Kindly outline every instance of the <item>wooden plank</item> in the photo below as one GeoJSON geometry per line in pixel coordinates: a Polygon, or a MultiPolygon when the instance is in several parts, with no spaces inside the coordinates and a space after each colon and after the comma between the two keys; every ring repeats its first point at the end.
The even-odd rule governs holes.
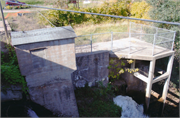
{"type": "Polygon", "coordinates": [[[134,76],[143,81],[147,83],[148,78],[138,72],[136,72],[135,71],[134,76]]]}
{"type": "Polygon", "coordinates": [[[161,80],[168,78],[169,74],[168,72],[165,73],[159,76],[154,78],[152,83],[155,83],[161,80]]]}
{"type": "Polygon", "coordinates": [[[156,60],[159,59],[173,55],[174,51],[167,51],[169,52],[164,52],[157,55],[155,55],[155,58],[156,60]]]}

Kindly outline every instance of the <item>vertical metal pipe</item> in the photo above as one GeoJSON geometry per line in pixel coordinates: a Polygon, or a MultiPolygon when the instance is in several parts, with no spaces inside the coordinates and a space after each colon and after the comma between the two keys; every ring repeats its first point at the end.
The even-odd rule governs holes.
{"type": "Polygon", "coordinates": [[[173,47],[176,35],[176,32],[174,32],[174,35],[172,45],[171,49],[173,52],[173,47]]]}
{"type": "Polygon", "coordinates": [[[172,69],[174,58],[174,52],[169,58],[168,64],[167,67],[167,72],[169,75],[165,82],[163,89],[162,97],[163,99],[163,105],[161,113],[162,115],[164,108],[166,99],[169,86],[169,84],[171,76],[172,69]]]}
{"type": "Polygon", "coordinates": [[[131,26],[132,22],[130,22],[129,31],[129,37],[130,39],[131,30],[131,26]]]}
{"type": "Polygon", "coordinates": [[[111,32],[111,51],[113,51],[113,32],[111,32]]]}
{"type": "Polygon", "coordinates": [[[142,29],[143,31],[142,27],[142,23],[141,25],[141,29],[140,40],[142,39],[142,29]]]}
{"type": "Polygon", "coordinates": [[[146,91],[146,108],[148,111],[150,100],[151,95],[152,85],[153,77],[154,73],[156,60],[152,59],[154,60],[150,61],[149,70],[148,78],[146,84],[147,82],[146,91]]]}
{"type": "Polygon", "coordinates": [[[156,38],[157,34],[154,34],[154,39],[153,43],[152,56],[154,56],[154,50],[156,38]]]}
{"type": "Polygon", "coordinates": [[[158,34],[158,28],[156,28],[156,34],[158,34]]]}
{"type": "Polygon", "coordinates": [[[90,37],[91,45],[91,54],[92,52],[92,33],[90,37]]]}
{"type": "Polygon", "coordinates": [[[130,42],[131,44],[131,34],[132,22],[130,22],[129,35],[129,55],[130,53],[131,49],[130,51],[131,46],[130,42]]]}

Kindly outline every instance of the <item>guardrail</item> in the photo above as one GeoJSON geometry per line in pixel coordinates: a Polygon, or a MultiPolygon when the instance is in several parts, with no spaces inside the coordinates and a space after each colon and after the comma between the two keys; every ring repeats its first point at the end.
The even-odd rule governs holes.
{"type": "Polygon", "coordinates": [[[111,32],[97,33],[85,35],[81,35],[76,38],[75,43],[76,48],[80,49],[82,47],[81,51],[82,53],[84,48],[84,52],[93,52],[93,44],[103,42],[110,42],[110,44],[108,50],[113,51],[113,42],[116,40],[124,39],[125,38],[129,38],[129,47],[128,45],[129,50],[128,53],[130,54],[132,53],[131,49],[132,45],[132,43],[131,39],[135,38],[148,43],[152,44],[152,54],[150,55],[154,56],[155,54],[154,49],[158,46],[162,47],[169,50],[173,50],[173,46],[175,38],[176,32],[170,30],[159,28],[152,26],[143,25],[143,24],[130,23],[130,25],[129,32],[111,32]],[[87,49],[90,48],[89,50],[87,49]]]}

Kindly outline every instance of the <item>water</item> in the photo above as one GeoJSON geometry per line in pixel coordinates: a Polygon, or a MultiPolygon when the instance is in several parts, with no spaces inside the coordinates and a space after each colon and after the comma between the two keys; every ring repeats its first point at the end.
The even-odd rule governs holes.
{"type": "Polygon", "coordinates": [[[144,108],[143,110],[143,105],[140,105],[135,102],[131,97],[127,96],[122,96],[120,95],[118,96],[113,99],[114,103],[122,108],[121,116],[122,118],[126,117],[130,117],[134,118],[135,117],[140,117],[147,118],[149,117],[143,114],[144,108]]]}
{"type": "Polygon", "coordinates": [[[49,110],[40,105],[33,102],[29,100],[18,100],[16,101],[11,101],[1,102],[1,116],[4,117],[31,117],[35,118],[44,117],[58,117],[55,115],[49,110]]]}
{"type": "Polygon", "coordinates": [[[38,118],[39,118],[35,112],[29,108],[28,109],[27,114],[29,117],[38,118]]]}

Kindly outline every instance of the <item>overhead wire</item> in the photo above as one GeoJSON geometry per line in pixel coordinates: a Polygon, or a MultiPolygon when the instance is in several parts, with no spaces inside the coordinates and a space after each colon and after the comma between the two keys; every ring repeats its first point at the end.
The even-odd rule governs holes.
{"type": "Polygon", "coordinates": [[[34,5],[24,4],[14,2],[10,1],[7,1],[11,3],[16,3],[16,4],[29,6],[39,8],[41,8],[53,10],[57,10],[69,12],[79,13],[86,14],[96,15],[109,17],[120,18],[124,19],[137,20],[149,22],[161,23],[175,25],[180,25],[180,23],[176,22],[172,22],[162,21],[154,20],[144,19],[136,18],[121,16],[112,15],[102,14],[97,13],[85,12],[70,10],[56,8],[52,8],[41,6],[34,5]]]}

